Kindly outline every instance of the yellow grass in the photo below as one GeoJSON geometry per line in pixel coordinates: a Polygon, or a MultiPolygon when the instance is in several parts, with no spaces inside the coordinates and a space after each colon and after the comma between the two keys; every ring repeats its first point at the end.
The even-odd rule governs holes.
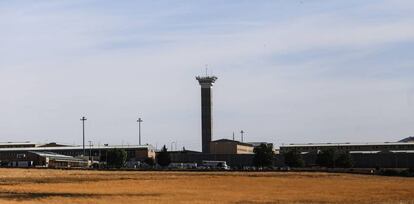
{"type": "Polygon", "coordinates": [[[414,204],[414,178],[387,177],[343,174],[313,173],[250,173],[222,172],[216,173],[200,172],[118,172],[65,170],[27,169],[0,169],[0,203],[89,203],[109,203],[113,204],[140,203],[265,203],[388,203],[414,204]]]}

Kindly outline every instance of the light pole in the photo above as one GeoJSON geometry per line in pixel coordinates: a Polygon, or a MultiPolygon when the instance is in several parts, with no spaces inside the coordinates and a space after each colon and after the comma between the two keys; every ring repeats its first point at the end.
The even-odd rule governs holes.
{"type": "Polygon", "coordinates": [[[139,133],[139,145],[141,145],[141,123],[144,121],[140,118],[139,117],[137,121],[138,123],[138,127],[139,131],[138,129],[139,133]]]}
{"type": "Polygon", "coordinates": [[[244,133],[246,133],[242,130],[240,131],[241,135],[241,142],[245,141],[244,140],[244,133]]]}
{"type": "Polygon", "coordinates": [[[83,135],[83,155],[84,157],[86,153],[85,152],[85,122],[87,119],[87,118],[83,116],[80,120],[82,121],[83,135]]]}

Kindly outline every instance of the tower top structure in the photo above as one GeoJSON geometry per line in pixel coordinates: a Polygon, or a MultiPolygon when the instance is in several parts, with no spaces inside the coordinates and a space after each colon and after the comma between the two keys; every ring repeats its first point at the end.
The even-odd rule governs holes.
{"type": "Polygon", "coordinates": [[[210,88],[215,82],[218,78],[215,76],[197,76],[196,79],[202,87],[203,88],[210,88]]]}

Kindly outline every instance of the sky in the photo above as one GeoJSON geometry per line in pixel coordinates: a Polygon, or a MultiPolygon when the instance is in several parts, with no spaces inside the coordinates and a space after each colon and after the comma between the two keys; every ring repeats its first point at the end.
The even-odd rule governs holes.
{"type": "Polygon", "coordinates": [[[219,77],[213,88],[213,139],[232,138],[233,131],[240,140],[240,130],[245,130],[245,142],[272,142],[277,146],[290,143],[327,142],[376,142],[397,141],[414,133],[414,1],[405,0],[292,0],[254,1],[234,0],[167,1],[43,0],[2,0],[0,7],[0,141],[30,141],[38,143],[55,142],[66,144],[82,144],[82,128],[80,118],[86,115],[86,141],[92,140],[95,145],[110,144],[134,145],[138,143],[138,117],[142,117],[142,141],[159,148],[163,146],[201,150],[201,130],[200,87],[194,76],[205,74],[206,65],[209,73],[219,77]]]}

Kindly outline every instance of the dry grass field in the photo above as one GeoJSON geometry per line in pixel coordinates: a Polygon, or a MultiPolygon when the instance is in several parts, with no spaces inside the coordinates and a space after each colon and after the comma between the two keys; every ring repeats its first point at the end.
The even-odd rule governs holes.
{"type": "Polygon", "coordinates": [[[100,203],[236,203],[355,203],[399,203],[403,204],[414,203],[414,178],[387,177],[329,173],[253,173],[219,172],[215,173],[201,172],[171,172],[95,171],[61,170],[33,169],[0,169],[0,203],[100,203]]]}

